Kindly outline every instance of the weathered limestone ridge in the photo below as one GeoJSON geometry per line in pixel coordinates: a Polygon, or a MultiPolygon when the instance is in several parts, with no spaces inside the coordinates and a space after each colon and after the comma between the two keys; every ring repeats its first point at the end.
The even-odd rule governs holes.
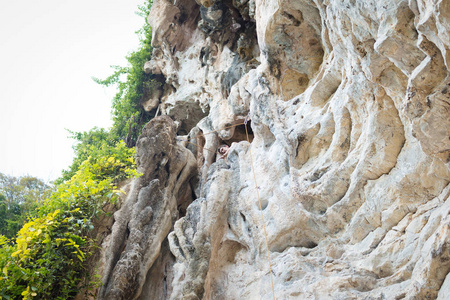
{"type": "Polygon", "coordinates": [[[164,84],[144,101],[144,108],[158,108],[162,114],[147,125],[137,144],[141,177],[135,180],[121,209],[116,213],[111,235],[105,245],[102,299],[274,299],[387,299],[450,299],[450,67],[450,0],[155,0],[148,20],[153,28],[153,55],[144,70],[164,78],[164,84]],[[225,155],[216,153],[219,145],[229,146],[225,155]],[[264,236],[261,209],[267,231],[268,254],[264,236]],[[267,258],[269,253],[273,265],[270,272],[267,258]],[[271,271],[274,282],[274,296],[271,286],[271,271]],[[247,120],[248,142],[244,125],[247,120]]]}
{"type": "Polygon", "coordinates": [[[181,199],[180,194],[195,172],[195,159],[191,152],[185,148],[177,145],[175,140],[176,132],[176,126],[172,119],[166,116],[161,116],[154,119],[145,126],[142,133],[137,142],[137,154],[138,172],[144,174],[134,181],[123,206],[114,215],[115,222],[113,226],[109,244],[105,251],[107,259],[104,267],[103,278],[103,286],[98,299],[137,299],[140,294],[148,272],[160,254],[162,244],[178,216],[177,211],[177,199],[181,199]]]}

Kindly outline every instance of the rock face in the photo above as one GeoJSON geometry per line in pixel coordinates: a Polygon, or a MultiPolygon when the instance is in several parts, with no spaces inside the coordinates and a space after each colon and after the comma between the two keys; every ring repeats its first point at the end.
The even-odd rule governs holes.
{"type": "Polygon", "coordinates": [[[149,18],[153,31],[154,54],[144,70],[164,76],[165,82],[153,105],[158,105],[163,115],[148,124],[138,144],[141,177],[134,182],[125,204],[116,215],[104,278],[103,299],[450,299],[450,47],[450,0],[155,0],[149,18]],[[217,157],[216,150],[221,143],[231,145],[225,158],[217,157]]]}
{"type": "Polygon", "coordinates": [[[164,260],[164,254],[161,250],[162,245],[174,222],[178,217],[177,204],[181,205],[186,196],[191,197],[188,183],[195,170],[196,162],[192,153],[185,148],[177,145],[175,139],[177,126],[168,116],[162,116],[154,119],[145,126],[142,133],[137,142],[137,154],[138,172],[144,174],[134,181],[123,206],[114,215],[115,222],[113,226],[109,244],[105,252],[106,261],[103,273],[103,285],[98,298],[111,300],[118,299],[137,299],[141,293],[147,274],[156,261],[164,260]]]}

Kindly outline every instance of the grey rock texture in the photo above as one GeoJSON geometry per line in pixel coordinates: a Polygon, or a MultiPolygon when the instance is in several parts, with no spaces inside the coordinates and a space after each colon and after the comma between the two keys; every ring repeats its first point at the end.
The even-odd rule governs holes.
{"type": "Polygon", "coordinates": [[[155,125],[171,122],[165,117],[149,124],[144,134],[167,135],[161,143],[139,142],[140,167],[144,176],[134,183],[124,207],[118,212],[111,239],[110,256],[104,278],[103,299],[159,299],[450,299],[450,7],[448,0],[196,0],[155,0],[149,19],[153,29],[154,54],[145,71],[163,75],[166,80],[159,96],[161,112],[177,121],[179,128],[155,125]],[[195,195],[184,216],[176,211],[176,203],[190,203],[186,193],[195,195]],[[218,159],[215,151],[223,142],[231,146],[226,158],[218,159]],[[248,114],[248,143],[243,123],[248,114]],[[164,171],[163,163],[171,164],[173,171],[164,171]],[[263,226],[267,229],[267,250],[263,226]],[[160,251],[162,245],[172,253],[160,251]]]}
{"type": "Polygon", "coordinates": [[[176,144],[176,126],[172,119],[166,116],[162,116],[154,119],[147,124],[137,142],[137,154],[138,172],[144,175],[134,180],[124,204],[114,215],[115,222],[113,226],[109,244],[105,251],[106,260],[103,273],[103,286],[98,298],[111,300],[116,299],[137,299],[141,294],[148,272],[156,261],[164,267],[164,260],[165,253],[161,251],[161,246],[172,226],[174,221],[178,218],[177,201],[186,198],[186,192],[190,197],[189,179],[194,175],[196,163],[194,156],[189,150],[176,144]]]}

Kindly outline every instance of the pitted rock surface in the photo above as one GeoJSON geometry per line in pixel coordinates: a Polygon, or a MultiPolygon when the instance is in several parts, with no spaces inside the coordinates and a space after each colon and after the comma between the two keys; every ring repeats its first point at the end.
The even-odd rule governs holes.
{"type": "Polygon", "coordinates": [[[271,255],[275,299],[448,299],[450,286],[450,2],[445,0],[247,0],[155,0],[149,19],[153,29],[153,54],[145,70],[163,76],[165,81],[158,99],[163,118],[150,122],[138,144],[141,178],[136,180],[124,206],[117,214],[110,251],[111,256],[105,276],[104,299],[123,299],[124,294],[143,299],[273,299],[268,259],[271,255]],[[256,189],[260,196],[269,249],[267,253],[256,189]],[[215,153],[222,143],[230,146],[227,157],[220,160],[215,153]],[[190,203],[185,214],[177,214],[177,202],[190,203]],[[249,143],[244,130],[244,120],[248,121],[249,143]],[[173,253],[160,253],[161,243],[173,253]],[[169,121],[167,115],[179,123],[178,129],[169,121]],[[158,271],[163,265],[167,273],[158,271]]]}

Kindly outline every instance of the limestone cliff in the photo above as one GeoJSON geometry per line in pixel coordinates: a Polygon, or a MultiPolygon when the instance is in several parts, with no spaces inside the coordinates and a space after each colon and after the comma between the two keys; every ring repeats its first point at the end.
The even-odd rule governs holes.
{"type": "Polygon", "coordinates": [[[153,28],[153,55],[144,70],[164,77],[164,84],[142,104],[150,110],[158,107],[162,114],[147,125],[137,144],[141,177],[133,182],[125,202],[115,216],[115,223],[104,252],[103,285],[99,299],[439,299],[450,299],[450,22],[450,0],[155,0],[148,20],[153,28]],[[220,144],[231,146],[223,158],[216,152],[220,144]]]}

